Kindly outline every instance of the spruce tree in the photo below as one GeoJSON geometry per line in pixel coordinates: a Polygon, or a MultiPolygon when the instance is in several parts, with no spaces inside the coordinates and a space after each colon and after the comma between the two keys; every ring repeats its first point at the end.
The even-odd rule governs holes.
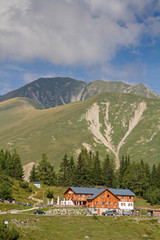
{"type": "Polygon", "coordinates": [[[13,154],[12,152],[11,158],[12,166],[10,168],[10,176],[15,178],[19,180],[23,180],[23,177],[24,173],[23,168],[22,166],[20,157],[16,150],[14,148],[13,154]]]}
{"type": "Polygon", "coordinates": [[[37,171],[35,165],[36,164],[34,164],[30,173],[30,177],[29,178],[30,182],[33,182],[38,181],[37,171]]]}
{"type": "Polygon", "coordinates": [[[157,182],[157,171],[156,166],[154,163],[152,167],[151,178],[151,186],[154,188],[156,188],[157,182]]]}
{"type": "Polygon", "coordinates": [[[56,185],[56,175],[54,169],[54,168],[48,160],[47,157],[48,156],[44,153],[42,156],[42,160],[38,163],[37,170],[38,179],[43,183],[47,185],[56,185]]]}
{"type": "Polygon", "coordinates": [[[115,187],[115,180],[116,180],[115,178],[114,169],[109,157],[109,156],[108,154],[103,163],[102,173],[103,183],[103,184],[108,187],[115,187]]]}
{"type": "Polygon", "coordinates": [[[124,180],[124,176],[126,168],[125,164],[124,155],[122,155],[122,158],[120,162],[119,173],[119,182],[120,188],[123,188],[124,180]]]}
{"type": "Polygon", "coordinates": [[[157,188],[159,188],[160,190],[160,161],[157,167],[157,184],[156,182],[157,188]]]}
{"type": "Polygon", "coordinates": [[[58,175],[58,182],[60,186],[69,186],[69,164],[67,154],[65,154],[63,159],[62,160],[60,164],[60,167],[58,175]]]}
{"type": "Polygon", "coordinates": [[[85,186],[86,182],[86,171],[84,159],[82,156],[82,153],[80,153],[78,157],[77,163],[76,165],[75,172],[73,180],[73,184],[77,186],[85,186]]]}
{"type": "Polygon", "coordinates": [[[102,185],[102,172],[100,163],[99,154],[97,150],[96,153],[96,154],[94,158],[93,169],[93,180],[95,185],[102,185]]]}
{"type": "Polygon", "coordinates": [[[71,186],[72,186],[73,182],[73,180],[75,172],[75,164],[73,156],[71,156],[68,164],[68,185],[71,186]]]}
{"type": "Polygon", "coordinates": [[[3,149],[1,149],[0,152],[0,169],[3,170],[5,169],[5,154],[3,149]]]}

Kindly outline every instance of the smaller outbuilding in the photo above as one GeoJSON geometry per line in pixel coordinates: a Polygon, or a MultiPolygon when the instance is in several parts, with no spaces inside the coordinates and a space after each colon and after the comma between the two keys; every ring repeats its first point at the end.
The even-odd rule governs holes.
{"type": "Polygon", "coordinates": [[[34,185],[38,188],[40,188],[41,187],[40,182],[33,182],[34,185]]]}

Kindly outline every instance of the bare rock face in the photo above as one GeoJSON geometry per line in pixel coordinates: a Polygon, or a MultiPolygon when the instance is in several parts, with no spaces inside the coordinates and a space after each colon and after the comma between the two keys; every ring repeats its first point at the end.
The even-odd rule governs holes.
{"type": "Polygon", "coordinates": [[[29,179],[30,173],[33,167],[34,164],[35,166],[35,163],[33,162],[31,162],[23,166],[24,174],[24,179],[25,181],[29,181],[29,179]]]}

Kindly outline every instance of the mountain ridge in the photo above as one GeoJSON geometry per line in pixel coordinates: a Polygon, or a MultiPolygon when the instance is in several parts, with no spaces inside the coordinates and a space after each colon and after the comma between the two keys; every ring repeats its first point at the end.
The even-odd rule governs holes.
{"type": "Polygon", "coordinates": [[[66,77],[62,78],[63,77],[57,77],[53,78],[40,78],[32,82],[27,84],[20,88],[12,91],[0,97],[0,102],[4,101],[11,98],[18,97],[27,97],[31,99],[36,103],[45,109],[67,104],[73,102],[81,101],[89,98],[97,94],[104,92],[117,92],[128,93],[136,95],[150,98],[159,97],[159,95],[149,88],[142,84],[132,85],[126,83],[120,82],[116,82],[100,80],[96,80],[92,82],[86,82],[66,77]]]}

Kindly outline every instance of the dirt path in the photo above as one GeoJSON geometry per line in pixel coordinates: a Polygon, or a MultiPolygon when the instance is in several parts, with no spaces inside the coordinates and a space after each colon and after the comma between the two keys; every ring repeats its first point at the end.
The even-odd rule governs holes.
{"type": "Polygon", "coordinates": [[[138,106],[134,113],[134,114],[133,118],[130,119],[129,124],[128,130],[126,132],[123,137],[120,141],[117,147],[114,146],[112,139],[112,134],[113,128],[109,120],[109,109],[110,103],[108,102],[104,103],[105,105],[105,116],[104,121],[106,129],[105,130],[105,134],[102,133],[100,129],[101,127],[100,121],[99,118],[100,111],[99,106],[97,103],[94,103],[90,109],[86,112],[86,120],[90,123],[89,130],[91,131],[95,138],[97,142],[104,144],[114,155],[116,160],[116,168],[119,168],[120,163],[119,158],[119,153],[122,146],[125,142],[126,139],[136,126],[142,118],[143,114],[147,107],[145,102],[141,102],[138,106]]]}
{"type": "Polygon", "coordinates": [[[33,199],[32,200],[37,202],[34,204],[34,208],[35,207],[38,205],[43,204],[43,200],[35,198],[33,197],[38,193],[36,192],[32,194],[29,196],[29,199],[33,199]]]}

